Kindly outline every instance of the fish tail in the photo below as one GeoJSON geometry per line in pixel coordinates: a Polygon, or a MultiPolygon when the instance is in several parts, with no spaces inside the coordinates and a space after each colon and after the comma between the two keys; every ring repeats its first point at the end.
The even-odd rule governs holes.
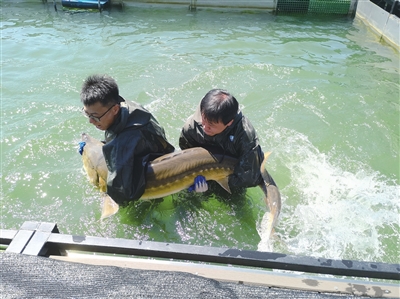
{"type": "Polygon", "coordinates": [[[279,190],[276,185],[274,181],[266,169],[265,165],[268,158],[271,153],[272,152],[268,152],[264,154],[264,159],[261,165],[260,170],[263,180],[263,181],[259,186],[263,191],[265,196],[264,200],[268,206],[270,211],[269,212],[270,214],[268,220],[266,229],[268,238],[269,238],[273,231],[275,225],[279,216],[281,209],[281,196],[279,190]]]}

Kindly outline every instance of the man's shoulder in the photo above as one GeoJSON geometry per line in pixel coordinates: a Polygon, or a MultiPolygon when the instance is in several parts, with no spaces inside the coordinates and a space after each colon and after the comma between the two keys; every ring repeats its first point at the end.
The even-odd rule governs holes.
{"type": "Polygon", "coordinates": [[[249,118],[242,114],[242,116],[239,123],[240,123],[240,126],[245,130],[250,130],[254,131],[255,130],[253,125],[251,121],[250,122],[249,118]]]}
{"type": "Polygon", "coordinates": [[[246,116],[242,115],[240,119],[235,123],[232,129],[234,133],[234,135],[239,138],[235,140],[238,142],[241,143],[248,143],[253,141],[257,136],[256,130],[250,121],[246,116]]]}
{"type": "Polygon", "coordinates": [[[195,117],[192,113],[186,120],[182,128],[183,132],[186,132],[191,131],[196,127],[197,126],[195,125],[199,123],[198,119],[197,121],[195,117]]]}
{"type": "Polygon", "coordinates": [[[131,101],[127,101],[124,103],[126,106],[127,120],[125,128],[136,127],[146,125],[150,120],[152,116],[152,114],[140,104],[131,101]]]}
{"type": "Polygon", "coordinates": [[[151,113],[139,103],[129,100],[125,100],[125,102],[121,102],[121,107],[125,107],[129,112],[130,113],[134,112],[135,111],[139,111],[147,113],[151,113]]]}

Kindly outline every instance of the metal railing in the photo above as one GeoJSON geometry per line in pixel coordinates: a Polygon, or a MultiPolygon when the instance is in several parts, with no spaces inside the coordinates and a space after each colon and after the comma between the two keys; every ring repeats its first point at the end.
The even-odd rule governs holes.
{"type": "Polygon", "coordinates": [[[226,248],[221,248],[179,244],[158,242],[87,236],[80,236],[60,234],[55,223],[27,221],[23,224],[19,230],[0,230],[0,244],[7,246],[6,252],[10,252],[41,256],[58,255],[65,255],[67,250],[151,257],[156,258],[163,258],[245,266],[251,267],[305,272],[347,276],[363,277],[394,280],[400,280],[400,265],[383,263],[346,260],[340,260],[290,255],[272,252],[264,252],[226,248]]]}

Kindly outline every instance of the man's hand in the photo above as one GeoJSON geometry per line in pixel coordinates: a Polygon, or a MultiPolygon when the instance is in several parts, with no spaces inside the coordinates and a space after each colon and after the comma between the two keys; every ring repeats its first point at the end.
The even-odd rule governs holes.
{"type": "Polygon", "coordinates": [[[190,192],[194,191],[197,192],[204,192],[208,190],[208,185],[206,180],[204,176],[198,175],[194,180],[194,184],[189,187],[188,190],[190,192]]]}

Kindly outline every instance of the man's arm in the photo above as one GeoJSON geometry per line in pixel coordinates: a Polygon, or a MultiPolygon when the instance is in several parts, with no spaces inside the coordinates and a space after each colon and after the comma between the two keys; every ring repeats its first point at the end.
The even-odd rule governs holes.
{"type": "Polygon", "coordinates": [[[187,120],[182,128],[179,140],[179,146],[182,150],[195,147],[201,145],[196,141],[195,137],[196,133],[195,122],[193,118],[193,116],[192,116],[187,119],[187,120]]]}
{"type": "Polygon", "coordinates": [[[184,129],[182,129],[181,134],[179,140],[179,146],[182,150],[194,147],[188,140],[184,131],[184,129]]]}
{"type": "Polygon", "coordinates": [[[260,181],[261,176],[260,169],[262,153],[261,149],[259,145],[258,145],[240,157],[238,163],[235,168],[234,174],[229,177],[229,184],[232,188],[237,187],[253,187],[258,185],[260,181]]]}
{"type": "Polygon", "coordinates": [[[233,187],[251,187],[256,186],[259,184],[261,176],[260,167],[263,160],[263,153],[259,143],[257,135],[254,128],[248,120],[244,116],[242,126],[242,131],[235,137],[235,147],[239,154],[239,160],[234,172],[229,178],[229,184],[233,187]]]}
{"type": "Polygon", "coordinates": [[[147,157],[136,156],[137,152],[137,148],[142,143],[139,134],[120,134],[119,136],[103,146],[103,150],[106,160],[108,169],[107,188],[107,194],[115,201],[120,204],[138,199],[142,196],[145,188],[145,163],[144,159],[147,157]]]}

